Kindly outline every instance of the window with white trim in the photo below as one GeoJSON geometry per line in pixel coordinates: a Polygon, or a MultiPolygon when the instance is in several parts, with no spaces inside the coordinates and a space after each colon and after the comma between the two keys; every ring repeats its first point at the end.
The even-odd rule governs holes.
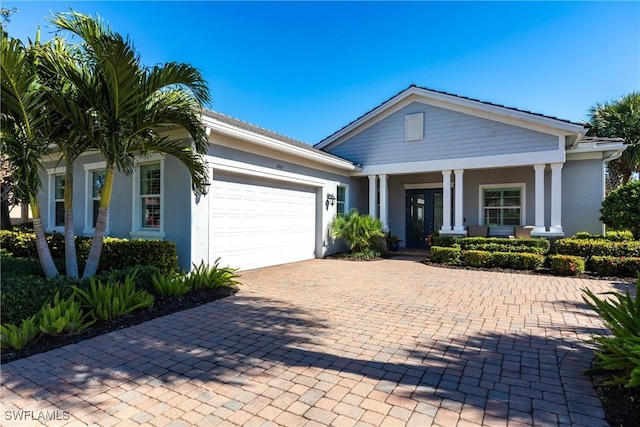
{"type": "Polygon", "coordinates": [[[139,210],[141,228],[159,230],[162,218],[161,193],[161,170],[160,163],[152,163],[150,164],[144,164],[140,166],[139,185],[140,191],[139,195],[140,199],[140,212],[139,210]]]}
{"type": "MultiPolygon", "coordinates": [[[[89,163],[84,165],[85,173],[85,217],[83,234],[90,235],[94,233],[100,206],[101,193],[104,186],[106,174],[106,162],[99,162],[95,163],[89,163]]],[[[109,232],[108,217],[107,219],[107,226],[105,231],[107,235],[109,232]]]]}
{"type": "Polygon", "coordinates": [[[513,226],[523,224],[524,208],[524,185],[517,185],[512,184],[504,186],[481,186],[482,214],[482,224],[490,226],[513,226]]]}
{"type": "Polygon", "coordinates": [[[345,215],[347,212],[347,186],[342,185],[338,185],[336,193],[336,211],[337,215],[345,215]]]}
{"type": "Polygon", "coordinates": [[[53,225],[56,227],[64,227],[64,190],[66,179],[65,174],[54,175],[54,183],[53,212],[53,219],[54,217],[53,225]]]}

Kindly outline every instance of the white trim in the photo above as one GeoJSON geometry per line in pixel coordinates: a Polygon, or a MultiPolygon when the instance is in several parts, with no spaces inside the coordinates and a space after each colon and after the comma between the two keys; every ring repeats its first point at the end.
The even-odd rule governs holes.
{"type": "Polygon", "coordinates": [[[424,113],[420,112],[421,113],[411,113],[405,115],[405,130],[404,141],[416,141],[424,139],[424,113]]]}
{"type": "Polygon", "coordinates": [[[63,176],[66,172],[66,167],[56,167],[52,168],[46,169],[48,176],[47,216],[47,222],[45,231],[49,233],[53,232],[64,233],[64,224],[61,226],[55,226],[55,205],[56,201],[55,196],[55,176],[63,176]]]}
{"type": "Polygon", "coordinates": [[[257,177],[267,178],[269,179],[294,183],[315,187],[323,187],[334,181],[329,181],[311,177],[304,175],[255,165],[217,157],[209,157],[207,160],[210,166],[216,170],[228,172],[235,174],[247,175],[257,177]]]}
{"type": "Polygon", "coordinates": [[[133,187],[132,192],[132,229],[129,235],[133,238],[158,239],[164,239],[165,235],[164,228],[166,219],[165,216],[165,209],[164,190],[166,178],[164,167],[164,156],[157,154],[153,154],[148,157],[136,159],[136,167],[133,173],[131,174],[133,187]],[[140,198],[140,166],[155,163],[160,163],[160,222],[158,230],[154,229],[143,228],[140,216],[142,206],[140,198]]]}
{"type": "Polygon", "coordinates": [[[563,163],[554,163],[550,164],[551,172],[551,221],[549,229],[549,232],[554,233],[563,233],[561,218],[562,206],[562,173],[563,163]]]}
{"type": "Polygon", "coordinates": [[[526,225],[526,183],[522,182],[520,183],[512,183],[490,184],[482,184],[478,186],[478,195],[479,199],[478,206],[478,225],[484,226],[484,206],[483,197],[485,189],[516,188],[520,188],[521,193],[520,197],[521,199],[520,210],[521,208],[520,217],[520,225],[522,226],[526,225]]]}
{"type": "MultiPolygon", "coordinates": [[[[441,233],[448,233],[452,232],[451,219],[452,197],[451,191],[443,191],[443,224],[441,228],[441,233]]],[[[441,172],[443,177],[442,188],[452,188],[451,170],[444,170],[441,172]]]]}
{"type": "Polygon", "coordinates": [[[535,226],[533,231],[541,233],[546,232],[545,219],[545,175],[546,164],[536,164],[534,167],[535,180],[534,187],[534,203],[535,211],[534,222],[535,226]]]}
{"type": "MultiPolygon", "coordinates": [[[[425,189],[438,189],[443,188],[443,183],[441,182],[437,182],[433,183],[415,183],[403,184],[404,190],[425,189]]],[[[453,185],[450,186],[453,187],[453,185]]]]}
{"type": "Polygon", "coordinates": [[[569,151],[566,154],[566,161],[593,160],[602,160],[605,153],[604,151],[577,152],[573,152],[569,151]]]}
{"type": "Polygon", "coordinates": [[[374,218],[377,218],[377,196],[378,192],[377,187],[377,175],[368,175],[369,191],[369,210],[368,215],[374,218]]]}
{"type": "MultiPolygon", "coordinates": [[[[85,172],[85,187],[84,208],[84,222],[83,235],[90,236],[94,234],[95,230],[92,223],[93,215],[92,207],[93,209],[93,172],[102,170],[106,170],[106,161],[98,162],[84,164],[83,168],[85,172]]],[[[109,212],[107,215],[107,223],[105,233],[106,237],[110,234],[109,223],[109,212]]]]}
{"type": "Polygon", "coordinates": [[[455,194],[454,205],[454,232],[463,232],[465,229],[463,222],[464,222],[464,212],[463,208],[464,192],[464,182],[463,178],[464,174],[464,169],[455,169],[454,172],[455,179],[454,190],[455,194]]]}
{"type": "Polygon", "coordinates": [[[344,204],[344,214],[348,214],[350,212],[350,208],[349,201],[350,203],[349,190],[349,184],[338,182],[336,185],[336,213],[337,215],[338,198],[337,200],[338,194],[338,190],[337,192],[338,187],[340,187],[344,188],[344,193],[345,197],[344,204]]]}
{"type": "Polygon", "coordinates": [[[415,173],[438,172],[443,170],[464,169],[477,169],[503,167],[524,166],[530,166],[537,163],[553,163],[564,162],[564,151],[555,151],[546,151],[512,154],[488,156],[447,159],[424,161],[383,164],[364,166],[361,172],[356,172],[351,176],[363,176],[381,174],[406,174],[415,173]]]}
{"type": "Polygon", "coordinates": [[[382,224],[383,231],[389,231],[388,218],[388,206],[389,202],[388,197],[388,175],[384,174],[379,175],[380,184],[379,188],[380,188],[380,208],[379,218],[382,224]]]}
{"type": "Polygon", "coordinates": [[[249,130],[239,128],[231,124],[224,123],[204,114],[202,120],[203,124],[213,132],[233,137],[256,145],[265,147],[301,158],[309,159],[321,164],[332,166],[341,169],[349,171],[357,170],[357,168],[352,162],[338,158],[323,152],[304,148],[263,135],[258,134],[249,130]]]}
{"type": "Polygon", "coordinates": [[[337,142],[338,144],[349,137],[353,133],[358,133],[387,117],[413,102],[418,102],[508,124],[559,136],[568,133],[577,134],[578,139],[588,131],[583,126],[508,108],[488,104],[456,96],[444,94],[416,87],[410,87],[345,127],[315,146],[315,148],[321,149],[337,142]]]}

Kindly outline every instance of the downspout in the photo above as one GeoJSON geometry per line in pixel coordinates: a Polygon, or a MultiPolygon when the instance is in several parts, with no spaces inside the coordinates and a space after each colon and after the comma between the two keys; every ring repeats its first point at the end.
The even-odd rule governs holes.
{"type": "MultiPolygon", "coordinates": [[[[610,156],[604,158],[602,162],[602,172],[603,170],[602,179],[603,190],[602,195],[602,200],[604,201],[606,194],[606,176],[605,169],[608,163],[617,159],[621,157],[626,147],[621,150],[614,151],[610,156]]],[[[602,224],[602,235],[604,236],[606,232],[605,226],[606,225],[602,224]]]]}

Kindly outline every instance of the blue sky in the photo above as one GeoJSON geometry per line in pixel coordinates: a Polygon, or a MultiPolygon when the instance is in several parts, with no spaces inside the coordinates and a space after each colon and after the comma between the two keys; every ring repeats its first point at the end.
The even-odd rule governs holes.
{"type": "Polygon", "coordinates": [[[223,2],[201,1],[195,2],[53,1],[43,2],[2,0],[2,7],[18,7],[6,28],[12,37],[32,38],[39,23],[46,39],[52,31],[45,17],[71,8],[87,14],[100,14],[116,31],[130,36],[146,65],[172,61],[188,62],[202,71],[211,88],[213,101],[210,108],[311,144],[316,143],[412,84],[576,121],[587,120],[588,109],[597,102],[609,101],[640,88],[640,2],[223,2]]]}

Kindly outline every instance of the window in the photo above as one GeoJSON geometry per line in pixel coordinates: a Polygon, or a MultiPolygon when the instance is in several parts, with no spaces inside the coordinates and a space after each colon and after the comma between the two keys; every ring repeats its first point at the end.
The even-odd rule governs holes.
{"type": "Polygon", "coordinates": [[[345,215],[347,212],[346,198],[347,194],[347,187],[345,186],[339,186],[341,185],[337,186],[337,192],[336,209],[337,215],[345,215]]]}
{"type": "Polygon", "coordinates": [[[141,228],[146,229],[160,229],[161,215],[161,171],[159,162],[151,164],[145,164],[140,166],[140,202],[141,228]]]}
{"type": "Polygon", "coordinates": [[[524,204],[524,183],[519,185],[491,186],[481,186],[482,208],[482,224],[490,226],[513,226],[523,224],[524,204]]]}
{"type": "Polygon", "coordinates": [[[412,114],[407,114],[405,117],[405,141],[411,141],[422,140],[424,135],[424,113],[416,113],[412,114]]]}
{"type": "Polygon", "coordinates": [[[54,188],[54,226],[59,227],[64,226],[64,189],[66,180],[65,175],[55,175],[54,188]]]}
{"type": "MultiPolygon", "coordinates": [[[[106,162],[98,162],[94,163],[88,163],[83,165],[85,172],[85,216],[83,233],[86,235],[91,235],[94,233],[100,206],[101,193],[104,186],[106,173],[106,162]]],[[[107,217],[107,226],[105,232],[109,235],[109,226],[107,217]]]]}

